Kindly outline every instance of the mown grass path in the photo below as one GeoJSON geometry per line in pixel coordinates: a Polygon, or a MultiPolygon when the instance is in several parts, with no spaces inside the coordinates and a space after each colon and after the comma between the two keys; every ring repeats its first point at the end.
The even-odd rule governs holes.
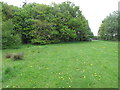
{"type": "Polygon", "coordinates": [[[12,88],[63,88],[116,88],[118,84],[118,47],[117,42],[103,41],[94,41],[92,42],[81,42],[71,43],[55,44],[39,46],[25,45],[18,49],[3,50],[3,59],[4,64],[3,71],[4,69],[3,75],[4,73],[3,80],[3,87],[12,88]],[[14,61],[7,59],[4,58],[5,53],[10,53],[12,52],[24,52],[25,56],[24,60],[20,61],[14,61]]]}

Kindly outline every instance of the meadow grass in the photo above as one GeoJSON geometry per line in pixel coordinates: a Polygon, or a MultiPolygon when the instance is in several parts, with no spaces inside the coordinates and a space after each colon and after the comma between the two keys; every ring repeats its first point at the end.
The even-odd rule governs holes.
{"type": "Polygon", "coordinates": [[[59,44],[41,45],[36,46],[34,45],[24,45],[19,49],[11,49],[3,50],[3,87],[8,88],[117,88],[118,86],[118,44],[117,42],[107,41],[94,41],[90,42],[84,42],[64,43],[59,44]],[[25,56],[24,60],[18,61],[13,61],[10,59],[6,59],[5,56],[8,53],[15,53],[18,52],[23,52],[25,56]]]}

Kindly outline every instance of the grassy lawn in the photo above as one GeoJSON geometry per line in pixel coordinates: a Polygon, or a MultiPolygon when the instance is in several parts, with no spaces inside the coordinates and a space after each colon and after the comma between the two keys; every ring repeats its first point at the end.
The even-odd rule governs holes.
{"type": "Polygon", "coordinates": [[[3,87],[8,88],[59,88],[116,88],[118,84],[118,47],[117,42],[107,41],[94,41],[92,42],[82,42],[68,43],[54,44],[38,46],[27,45],[23,45],[20,49],[15,49],[3,50],[3,59],[4,65],[3,69],[4,73],[3,78],[3,87]],[[18,61],[13,61],[10,59],[5,59],[5,57],[4,57],[6,53],[13,53],[16,52],[24,52],[25,58],[24,56],[24,60],[18,61]]]}

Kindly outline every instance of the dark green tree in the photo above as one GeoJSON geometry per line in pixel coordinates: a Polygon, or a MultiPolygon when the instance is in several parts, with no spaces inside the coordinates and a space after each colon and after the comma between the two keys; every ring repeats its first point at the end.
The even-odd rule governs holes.
{"type": "MultiPolygon", "coordinates": [[[[77,41],[89,41],[89,40],[93,35],[93,34],[90,29],[88,22],[84,16],[83,17],[82,13],[77,5],[76,7],[75,4],[69,1],[59,4],[55,4],[55,3],[50,6],[50,5],[39,4],[35,3],[31,3],[29,4],[25,3],[25,5],[21,8],[15,8],[15,7],[11,9],[13,13],[6,11],[8,13],[6,17],[7,17],[6,21],[8,19],[12,19],[14,25],[13,29],[15,32],[16,33],[21,35],[21,38],[23,43],[42,44],[56,43],[60,42],[77,41]]],[[[11,5],[10,7],[12,7],[11,5]]],[[[9,8],[9,5],[8,6],[9,8]]]]}

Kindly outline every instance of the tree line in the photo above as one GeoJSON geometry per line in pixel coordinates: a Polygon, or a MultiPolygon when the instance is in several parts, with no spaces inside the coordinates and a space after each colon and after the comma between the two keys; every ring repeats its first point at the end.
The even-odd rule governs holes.
{"type": "Polygon", "coordinates": [[[21,44],[19,43],[26,44],[41,44],[39,45],[45,44],[56,43],[72,41],[89,41],[92,36],[93,38],[93,33],[92,33],[90,28],[88,22],[80,10],[79,6],[75,6],[75,4],[69,1],[67,1],[59,4],[53,3],[50,5],[41,4],[35,3],[24,4],[23,7],[19,8],[15,6],[6,4],[7,3],[0,2],[2,5],[2,20],[3,22],[2,27],[3,32],[2,37],[3,41],[2,39],[3,48],[16,48],[21,44]]]}
{"type": "Polygon", "coordinates": [[[98,32],[98,36],[100,40],[116,40],[114,41],[118,40],[118,34],[119,24],[118,26],[119,12],[117,11],[112,12],[114,13],[109,14],[109,16],[108,16],[103,20],[98,32]]]}

